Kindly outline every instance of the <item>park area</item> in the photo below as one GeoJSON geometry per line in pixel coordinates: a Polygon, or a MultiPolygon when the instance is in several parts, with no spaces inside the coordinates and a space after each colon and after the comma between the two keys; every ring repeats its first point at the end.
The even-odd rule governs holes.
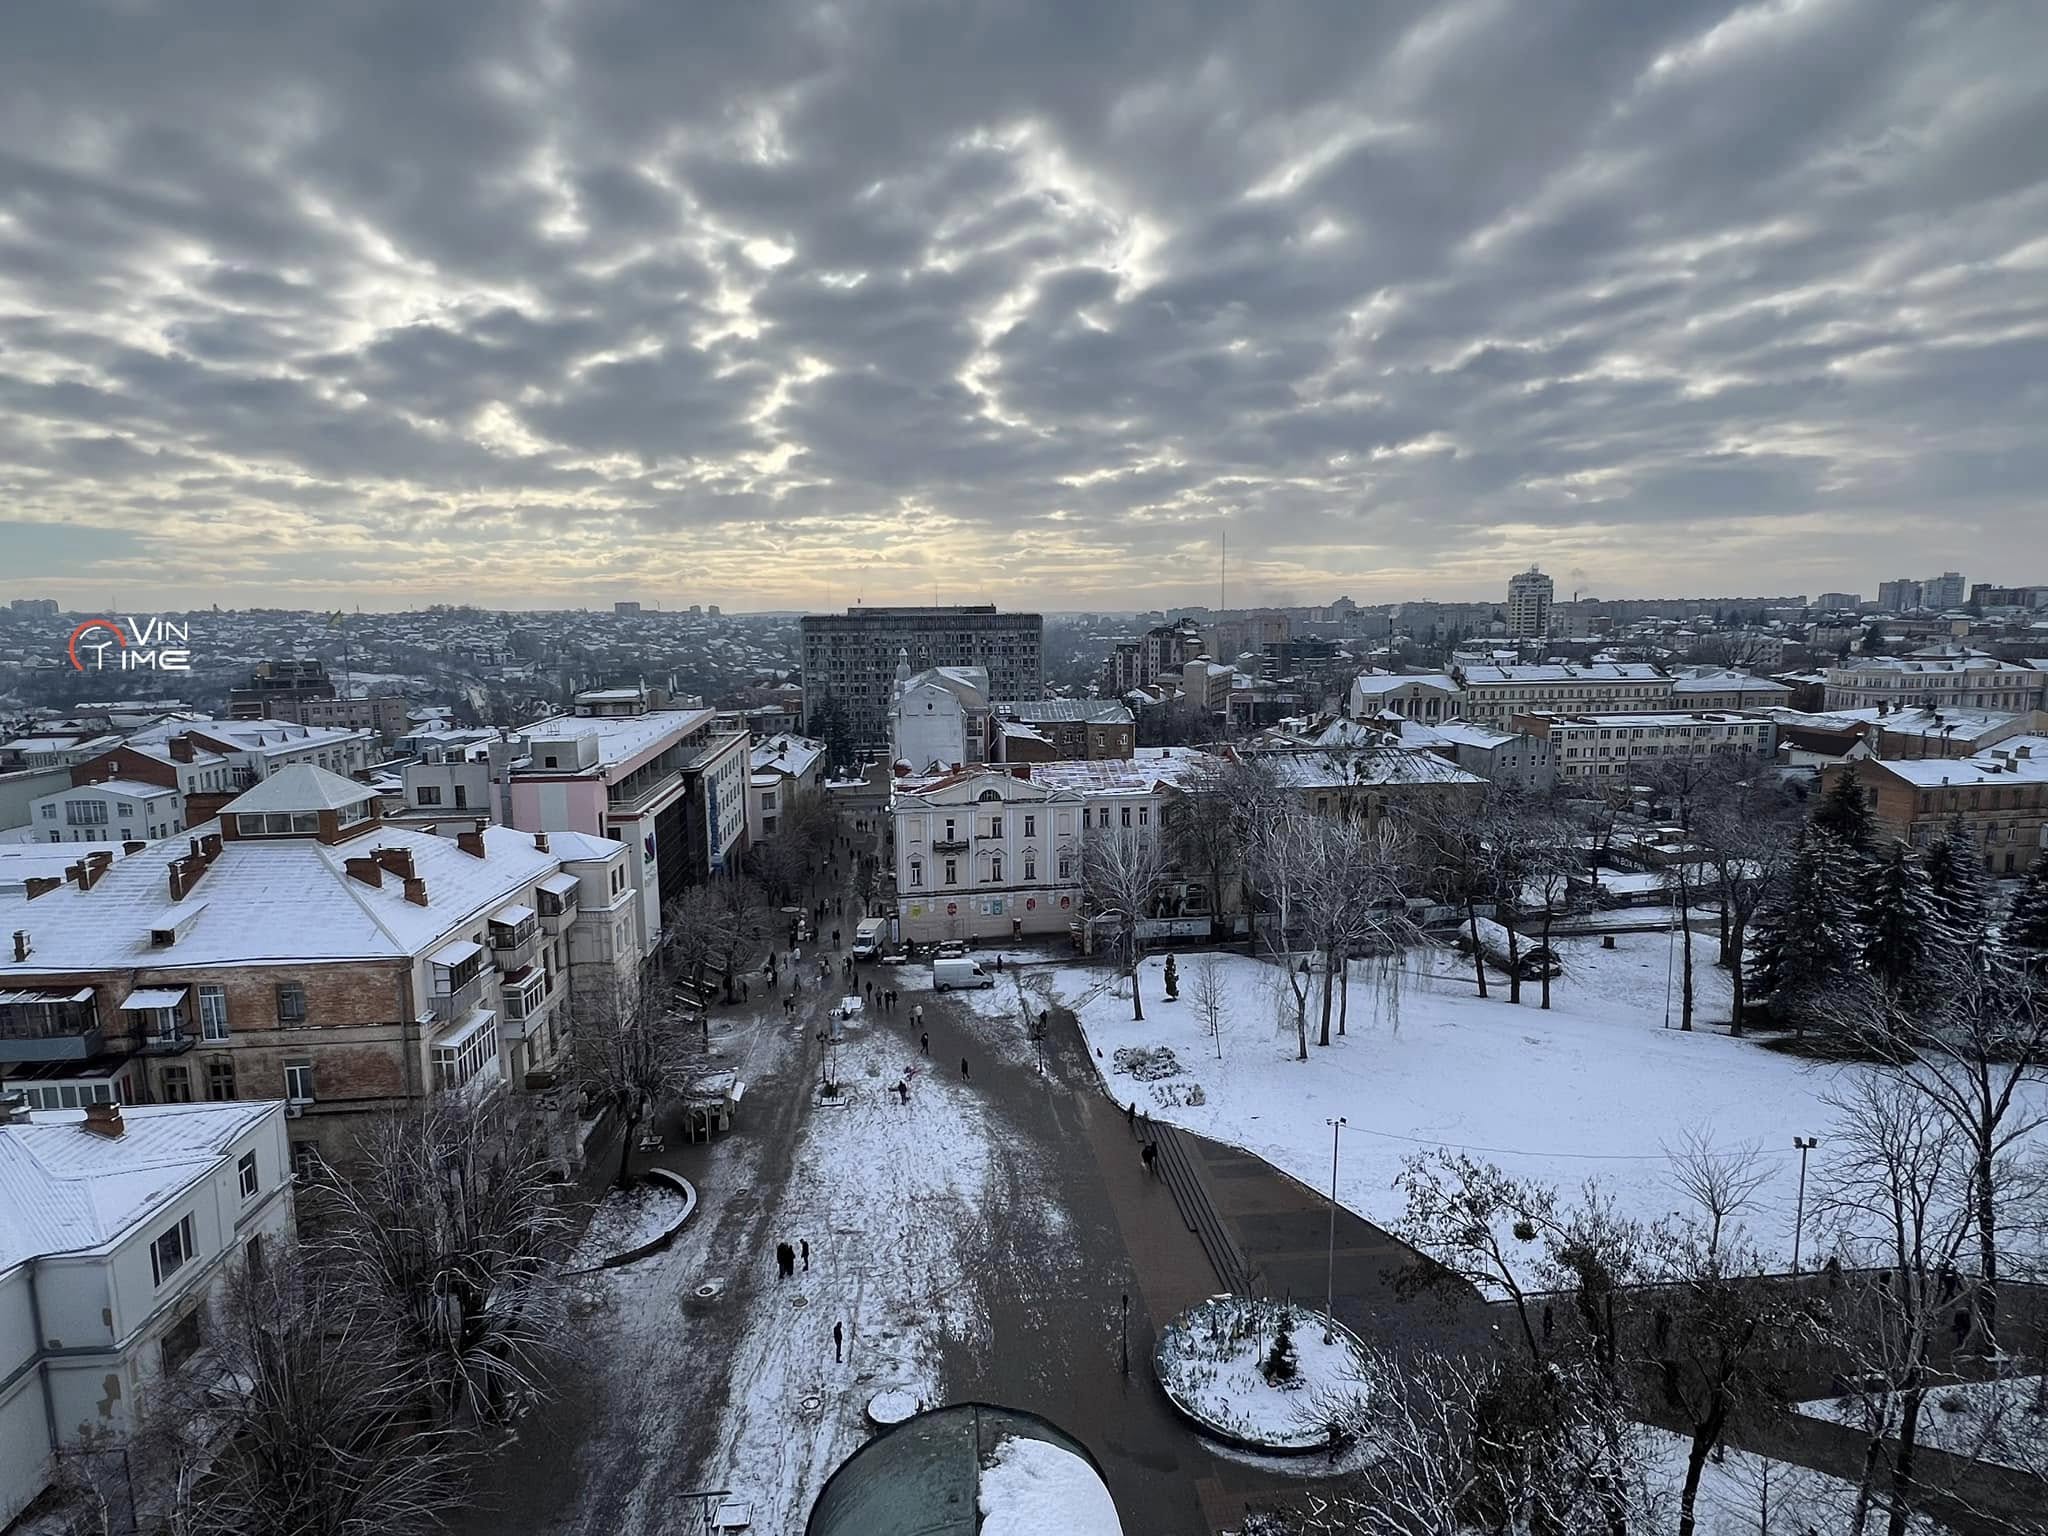
{"type": "MultiPolygon", "coordinates": [[[[1028,974],[1024,992],[1057,999],[1077,1015],[1109,1094],[1157,1120],[1244,1148],[1318,1190],[1331,1188],[1333,1119],[1344,1117],[1337,1162],[1338,1200],[1371,1222],[1395,1229],[1405,1210],[1397,1179],[1406,1160],[1440,1149],[1495,1164],[1515,1178],[1553,1186],[1567,1205],[1593,1180],[1625,1216],[1653,1222],[1687,1204],[1672,1180],[1671,1150],[1694,1134],[1722,1150],[1755,1146],[1766,1176],[1745,1219],[1753,1241],[1773,1261],[1790,1264],[1800,1190],[1795,1136],[1820,1136],[1809,1167],[1809,1195],[1829,1169],[1830,1096],[1870,1067],[1816,1063],[1725,1032],[1730,986],[1709,938],[1695,935],[1696,1029],[1680,1030],[1675,939],[1663,933],[1557,940],[1563,974],[1553,982],[1553,1007],[1540,1009],[1538,983],[1525,982],[1521,1006],[1508,1003],[1505,979],[1490,974],[1491,997],[1477,997],[1470,959],[1444,946],[1410,950],[1398,967],[1354,962],[1346,1032],[1319,1046],[1320,991],[1308,999],[1309,1060],[1298,1060],[1294,994],[1280,965],[1236,953],[1175,955],[1179,1000],[1164,997],[1164,956],[1147,956],[1140,970],[1145,1019],[1134,1020],[1128,981],[1103,968],[1062,965],[1028,974]],[[1212,964],[1221,1029],[1212,1035],[1197,995],[1212,964]]],[[[1809,1202],[1801,1255],[1809,1268],[1825,1261],[1830,1243],[1809,1202]]]]}

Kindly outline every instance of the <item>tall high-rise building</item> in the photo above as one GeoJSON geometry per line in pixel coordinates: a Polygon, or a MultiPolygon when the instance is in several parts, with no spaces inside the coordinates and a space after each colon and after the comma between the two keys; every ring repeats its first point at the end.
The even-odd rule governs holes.
{"type": "Polygon", "coordinates": [[[1963,607],[1966,600],[1967,590],[1963,575],[1950,570],[1937,577],[1924,580],[1921,584],[1922,605],[1931,610],[1942,612],[1963,607]]]}
{"type": "Polygon", "coordinates": [[[1514,575],[1509,582],[1507,612],[1508,635],[1514,638],[1540,638],[1548,635],[1554,594],[1554,580],[1533,566],[1528,570],[1514,575]]]}
{"type": "Polygon", "coordinates": [[[1877,601],[1879,608],[1892,613],[1902,613],[1916,610],[1923,606],[1923,584],[1917,580],[1902,578],[1879,583],[1877,601]]]}
{"type": "Polygon", "coordinates": [[[835,717],[843,714],[845,739],[860,747],[885,747],[889,737],[889,708],[899,651],[906,654],[913,672],[940,666],[980,667],[988,673],[990,698],[1037,700],[1043,694],[1042,653],[1043,621],[1041,614],[999,613],[993,605],[921,607],[851,607],[843,614],[807,615],[801,620],[804,734],[828,739],[837,734],[835,717]]]}

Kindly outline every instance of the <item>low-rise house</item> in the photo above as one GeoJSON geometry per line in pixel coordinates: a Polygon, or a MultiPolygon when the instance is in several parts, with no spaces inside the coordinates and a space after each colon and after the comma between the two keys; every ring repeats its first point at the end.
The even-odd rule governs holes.
{"type": "Polygon", "coordinates": [[[807,792],[824,792],[827,747],[823,743],[786,732],[755,741],[749,753],[750,772],[747,799],[748,841],[751,847],[776,836],[793,799],[807,792]]]}
{"type": "Polygon", "coordinates": [[[1131,710],[1115,699],[1002,700],[993,705],[994,731],[989,757],[995,761],[1032,761],[1129,759],[1136,748],[1136,725],[1131,710]],[[1022,728],[1013,734],[1006,729],[1013,726],[1022,728]],[[1022,750],[1012,756],[1012,744],[1022,750]]]}
{"type": "Polygon", "coordinates": [[[271,1102],[138,1107],[102,1102],[82,1111],[31,1113],[15,1107],[0,1124],[0,1525],[11,1521],[56,1479],[58,1456],[88,1440],[119,1444],[169,1377],[206,1367],[207,1306],[235,1266],[281,1250],[292,1234],[293,1207],[283,1104],[271,1102]]]}
{"type": "Polygon", "coordinates": [[[1500,730],[1456,718],[1435,723],[1402,719],[1372,722],[1391,727],[1392,737],[1404,746],[1419,747],[1445,758],[1468,772],[1491,783],[1517,787],[1535,794],[1547,793],[1556,779],[1556,762],[1553,744],[1548,738],[1525,732],[1500,730]]]}
{"type": "Polygon", "coordinates": [[[1358,720],[1387,713],[1424,722],[1452,719],[1461,713],[1463,691],[1457,681],[1447,674],[1398,674],[1367,672],[1353,679],[1349,696],[1349,713],[1358,720]]]}
{"type": "Polygon", "coordinates": [[[120,843],[155,840],[184,830],[184,797],[174,789],[136,780],[110,779],[45,795],[30,804],[30,824],[34,840],[52,843],[120,843]]]}

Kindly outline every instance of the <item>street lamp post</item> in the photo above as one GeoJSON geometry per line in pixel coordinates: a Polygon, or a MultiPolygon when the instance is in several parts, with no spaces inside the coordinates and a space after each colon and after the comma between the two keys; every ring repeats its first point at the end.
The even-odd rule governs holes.
{"type": "Polygon", "coordinates": [[[1334,1231],[1337,1200],[1338,1155],[1341,1130],[1347,1123],[1347,1117],[1325,1118],[1333,1133],[1331,1190],[1330,1194],[1328,1252],[1326,1271],[1326,1317],[1334,1319],[1334,1231]]]}
{"type": "Polygon", "coordinates": [[[1800,1269],[1800,1251],[1803,1232],[1803,1211],[1808,1155],[1817,1145],[1817,1137],[1803,1137],[1795,1135],[1794,1145],[1801,1155],[1797,1202],[1796,1207],[1794,1249],[1792,1259],[1792,1270],[1796,1275],[1800,1269]]]}

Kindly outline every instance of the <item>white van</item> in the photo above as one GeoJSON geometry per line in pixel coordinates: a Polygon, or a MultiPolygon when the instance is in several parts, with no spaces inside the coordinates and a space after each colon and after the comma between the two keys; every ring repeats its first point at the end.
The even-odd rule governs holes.
{"type": "Polygon", "coordinates": [[[852,943],[851,954],[857,961],[878,958],[886,941],[887,920],[882,917],[862,919],[856,927],[852,943]]]}
{"type": "Polygon", "coordinates": [[[932,987],[935,992],[942,992],[951,988],[992,988],[995,984],[993,973],[984,970],[978,962],[966,957],[936,958],[932,963],[932,987]]]}

